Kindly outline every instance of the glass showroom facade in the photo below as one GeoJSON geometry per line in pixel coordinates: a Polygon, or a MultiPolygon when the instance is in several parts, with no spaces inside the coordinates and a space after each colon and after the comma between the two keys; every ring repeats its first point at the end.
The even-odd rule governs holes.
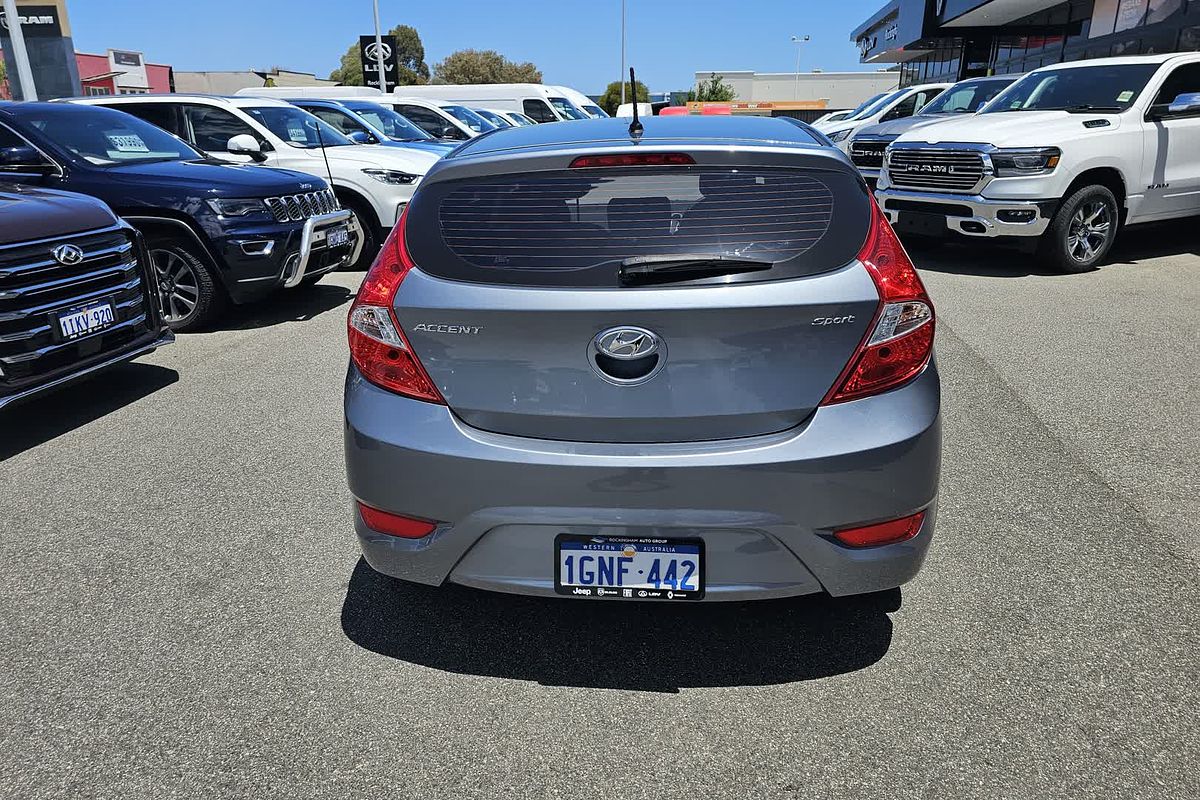
{"type": "Polygon", "coordinates": [[[864,63],[895,64],[901,72],[900,86],[995,74],[1022,73],[1044,65],[1100,57],[1200,50],[1200,0],[1075,0],[1052,2],[1035,0],[893,0],[854,32],[864,63]]]}

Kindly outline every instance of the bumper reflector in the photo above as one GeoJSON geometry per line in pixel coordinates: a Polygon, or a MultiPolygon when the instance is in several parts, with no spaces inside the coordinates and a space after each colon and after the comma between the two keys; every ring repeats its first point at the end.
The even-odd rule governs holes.
{"type": "Polygon", "coordinates": [[[436,527],[436,523],[428,521],[385,512],[365,505],[360,502],[356,502],[359,513],[363,521],[368,527],[377,532],[401,538],[414,539],[421,538],[432,532],[436,527]]]}
{"type": "Polygon", "coordinates": [[[841,543],[851,547],[870,547],[906,541],[915,537],[921,528],[926,513],[922,511],[914,515],[898,519],[871,525],[838,530],[834,532],[834,537],[841,543]]]}

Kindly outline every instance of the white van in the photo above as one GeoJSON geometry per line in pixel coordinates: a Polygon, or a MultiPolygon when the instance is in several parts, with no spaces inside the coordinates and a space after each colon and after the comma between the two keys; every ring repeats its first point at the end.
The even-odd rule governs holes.
{"type": "Polygon", "coordinates": [[[558,92],[575,106],[592,118],[606,118],[610,116],[597,102],[581,92],[566,86],[558,85],[556,86],[548,86],[547,88],[558,92]]]}
{"type": "Polygon", "coordinates": [[[440,85],[405,86],[395,88],[394,94],[433,100],[449,101],[467,105],[515,111],[520,112],[540,123],[564,120],[588,119],[589,115],[580,109],[557,88],[538,84],[446,84],[440,85]]]}
{"type": "Polygon", "coordinates": [[[378,89],[372,87],[358,86],[297,86],[293,87],[254,87],[239,89],[235,94],[239,96],[271,97],[278,98],[298,98],[329,99],[333,100],[353,98],[358,99],[367,99],[381,96],[382,92],[378,89]]]}
{"type": "MultiPolygon", "coordinates": [[[[634,103],[625,103],[618,106],[617,112],[615,116],[619,118],[633,118],[634,103]]],[[[637,104],[638,117],[648,117],[653,116],[653,104],[642,102],[637,104]]]]}

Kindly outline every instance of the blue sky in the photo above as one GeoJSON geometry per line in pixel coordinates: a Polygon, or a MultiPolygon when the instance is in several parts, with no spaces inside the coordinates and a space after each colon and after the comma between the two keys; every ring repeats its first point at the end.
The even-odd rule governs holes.
{"type": "MultiPolygon", "coordinates": [[[[174,68],[228,70],[282,66],[327,75],[351,41],[373,30],[371,0],[208,0],[202,4],[177,0],[67,0],[75,41],[79,51],[103,53],[107,48],[142,50],[150,62],[173,64],[174,68]]],[[[812,36],[802,55],[802,70],[820,67],[828,71],[862,69],[848,34],[886,0],[842,0],[828,3],[810,0],[627,0],[628,58],[654,92],[688,88],[697,69],[794,71],[797,47],[789,42],[792,33],[812,36]]],[[[495,49],[515,60],[532,60],[543,72],[546,83],[565,83],[588,93],[597,93],[619,73],[620,0],[379,0],[384,29],[400,22],[414,26],[422,37],[430,66],[457,48],[495,49]]]]}

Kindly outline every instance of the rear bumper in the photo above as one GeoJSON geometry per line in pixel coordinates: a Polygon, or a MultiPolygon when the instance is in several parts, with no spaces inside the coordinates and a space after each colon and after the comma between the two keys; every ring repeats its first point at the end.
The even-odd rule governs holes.
{"type": "Polygon", "coordinates": [[[499,591],[555,597],[553,539],[559,533],[703,538],[706,550],[706,600],[737,600],[789,596],[821,591],[843,595],[890,589],[911,579],[920,568],[933,533],[940,462],[940,390],[935,364],[903,388],[870,398],[820,409],[800,428],[750,439],[674,444],[598,444],[539,440],[488,433],[463,425],[445,407],[402,398],[370,385],[351,367],[345,388],[345,444],[348,480],[353,495],[368,506],[443,523],[423,540],[398,539],[373,532],[354,514],[357,533],[367,562],[381,573],[426,584],[455,583],[499,591]],[[866,549],[847,549],[830,536],[833,529],[909,515],[928,508],[921,533],[907,542],[866,549]]]}
{"type": "Polygon", "coordinates": [[[923,217],[920,233],[931,234],[958,234],[980,238],[1019,236],[1024,237],[1039,237],[1045,232],[1051,220],[1047,211],[1051,203],[1034,200],[995,200],[976,195],[906,191],[888,187],[874,193],[889,222],[900,227],[896,229],[902,234],[906,231],[899,214],[906,212],[923,217]]]}

